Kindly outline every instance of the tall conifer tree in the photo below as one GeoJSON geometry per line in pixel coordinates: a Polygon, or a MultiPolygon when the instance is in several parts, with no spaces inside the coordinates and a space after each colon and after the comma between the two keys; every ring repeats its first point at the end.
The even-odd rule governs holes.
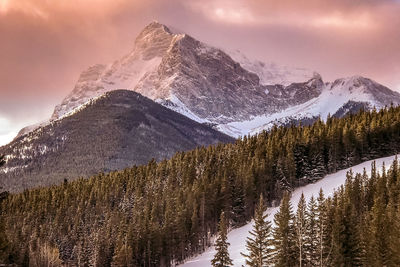
{"type": "Polygon", "coordinates": [[[318,219],[319,221],[318,214],[318,208],[317,203],[314,197],[312,196],[309,202],[307,207],[306,220],[306,230],[304,248],[304,252],[306,259],[306,263],[311,266],[319,266],[318,239],[318,219]]]}
{"type": "Polygon", "coordinates": [[[322,188],[321,187],[317,201],[317,222],[316,220],[317,227],[317,231],[316,248],[318,256],[318,264],[315,266],[321,266],[319,267],[325,266],[326,260],[328,253],[328,236],[328,230],[327,223],[328,225],[327,216],[327,209],[325,196],[324,196],[322,188]]]}
{"type": "Polygon", "coordinates": [[[252,267],[259,267],[270,266],[272,263],[272,251],[270,247],[271,245],[271,223],[265,219],[269,216],[265,213],[267,208],[264,203],[263,197],[261,194],[259,201],[254,217],[254,224],[253,231],[249,232],[252,237],[248,237],[246,243],[246,247],[249,252],[248,255],[241,253],[246,259],[246,265],[252,267]]]}
{"type": "Polygon", "coordinates": [[[300,267],[304,266],[306,262],[305,252],[306,244],[305,246],[306,238],[306,216],[307,208],[305,198],[303,193],[302,193],[299,201],[295,218],[295,223],[296,241],[298,264],[300,267]]]}
{"type": "Polygon", "coordinates": [[[230,244],[227,241],[227,232],[228,224],[224,214],[224,212],[221,213],[221,214],[219,226],[219,231],[215,246],[216,252],[211,262],[213,267],[225,267],[232,266],[233,262],[229,255],[228,248],[230,244]]]}
{"type": "Polygon", "coordinates": [[[290,194],[287,192],[285,192],[283,197],[281,203],[279,211],[275,214],[274,218],[274,222],[276,226],[273,231],[274,257],[274,263],[276,267],[296,266],[297,262],[297,258],[294,239],[295,239],[295,232],[293,223],[294,217],[292,209],[290,202],[290,194]]]}

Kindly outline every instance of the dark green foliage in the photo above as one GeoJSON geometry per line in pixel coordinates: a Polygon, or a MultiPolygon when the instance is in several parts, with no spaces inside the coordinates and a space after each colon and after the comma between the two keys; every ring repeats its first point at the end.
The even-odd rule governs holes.
{"type": "Polygon", "coordinates": [[[126,90],[115,90],[96,100],[82,110],[23,136],[17,138],[7,145],[0,148],[0,154],[11,155],[5,166],[10,169],[18,167],[15,171],[4,173],[0,172],[0,186],[11,192],[21,192],[25,189],[60,184],[66,179],[70,180],[82,177],[88,177],[103,172],[119,170],[136,165],[146,164],[153,159],[157,161],[171,158],[176,152],[191,150],[197,147],[220,143],[232,143],[234,139],[213,129],[209,126],[196,122],[149,99],[135,92],[126,90]]]}
{"type": "Polygon", "coordinates": [[[319,221],[318,214],[318,207],[317,202],[314,197],[311,197],[307,207],[306,216],[305,238],[304,245],[305,265],[315,266],[319,266],[319,255],[318,251],[319,245],[318,239],[319,241],[318,222],[319,221]]]}
{"type": "MultiPolygon", "coordinates": [[[[5,231],[10,247],[12,261],[20,265],[41,248],[32,244],[46,244],[49,251],[58,252],[63,262],[75,266],[79,263],[87,265],[94,261],[102,262],[101,266],[109,266],[123,255],[128,255],[134,266],[169,266],[202,251],[210,244],[211,236],[217,234],[220,213],[224,211],[230,222],[239,225],[249,220],[253,214],[260,194],[264,194],[265,202],[269,204],[282,197],[283,192],[317,179],[321,175],[359,163],[363,160],[393,154],[400,150],[400,108],[390,108],[382,111],[362,112],[342,119],[330,118],[326,124],[320,121],[310,126],[276,127],[269,132],[263,132],[256,136],[239,139],[236,143],[199,148],[185,153],[178,153],[170,159],[157,163],[153,160],[148,164],[90,178],[66,182],[59,186],[30,190],[8,196],[2,203],[5,231]],[[323,159],[323,164],[316,169],[313,165],[316,158],[323,159]],[[361,128],[365,131],[358,134],[356,129],[361,128]]],[[[339,194],[318,204],[318,213],[322,212],[327,223],[318,228],[323,229],[321,251],[324,265],[363,263],[369,245],[355,225],[361,224],[368,228],[372,221],[364,214],[374,206],[378,195],[383,196],[384,204],[399,197],[399,181],[396,175],[389,173],[383,183],[376,171],[369,180],[352,178],[346,197],[339,194]],[[388,184],[396,185],[387,190],[388,184]]],[[[290,245],[288,260],[294,264],[298,263],[295,245],[290,245]]],[[[396,239],[388,240],[387,247],[396,252],[396,239]]],[[[394,222],[398,213],[393,212],[388,221],[394,222]]]]}
{"type": "Polygon", "coordinates": [[[224,215],[224,211],[221,214],[219,225],[218,237],[215,243],[215,247],[216,253],[213,258],[211,262],[213,267],[228,267],[233,265],[232,260],[229,255],[228,248],[230,244],[227,241],[228,226],[228,222],[224,215]]]}
{"type": "Polygon", "coordinates": [[[260,199],[255,212],[254,219],[254,225],[253,230],[249,232],[251,236],[247,238],[246,243],[246,247],[249,253],[247,254],[241,253],[246,259],[246,265],[252,267],[260,267],[269,266],[273,263],[272,258],[272,251],[271,247],[272,243],[271,236],[271,222],[267,221],[268,214],[265,213],[267,209],[265,205],[263,198],[261,194],[260,199]]]}
{"type": "Polygon", "coordinates": [[[296,234],[296,230],[294,224],[294,217],[291,205],[289,201],[290,197],[289,193],[285,193],[282,199],[279,211],[275,214],[274,218],[274,222],[276,226],[273,231],[274,258],[273,259],[275,266],[279,267],[290,266],[295,266],[298,262],[298,250],[296,246],[297,237],[296,234]]]}
{"type": "Polygon", "coordinates": [[[305,217],[305,201],[302,196],[298,204],[298,209],[294,221],[295,234],[291,234],[291,221],[290,204],[285,193],[279,212],[275,216],[276,227],[273,229],[275,242],[275,266],[399,266],[400,262],[399,252],[400,248],[400,200],[396,194],[400,187],[400,169],[396,158],[388,172],[384,166],[380,174],[376,172],[374,162],[372,166],[372,176],[369,180],[365,173],[355,175],[350,171],[347,175],[346,184],[336,191],[331,198],[325,199],[321,190],[317,202],[313,197],[309,200],[305,217]],[[373,199],[373,206],[368,206],[366,199],[373,199]],[[301,232],[302,225],[306,225],[305,232],[301,232]],[[292,244],[296,244],[296,249],[292,249],[292,244]],[[300,239],[301,235],[305,239],[300,239]]]}
{"type": "Polygon", "coordinates": [[[297,256],[298,260],[298,264],[300,267],[305,265],[307,261],[306,259],[307,239],[307,225],[306,221],[307,211],[307,206],[304,195],[302,192],[300,199],[298,203],[296,215],[294,219],[295,238],[296,248],[298,254],[297,256]]]}

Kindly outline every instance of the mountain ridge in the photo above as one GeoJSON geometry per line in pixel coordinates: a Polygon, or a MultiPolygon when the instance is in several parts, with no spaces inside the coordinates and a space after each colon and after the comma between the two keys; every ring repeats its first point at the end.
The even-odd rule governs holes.
{"type": "Polygon", "coordinates": [[[323,110],[327,107],[325,95],[328,91],[339,104],[329,111],[330,115],[337,114],[345,115],[344,110],[357,111],[360,107],[371,108],[381,108],[391,104],[400,105],[400,94],[369,79],[359,76],[337,79],[332,82],[324,82],[320,74],[301,68],[291,68],[249,59],[238,51],[227,52],[204,43],[184,33],[176,33],[160,22],[152,22],[137,36],[133,50],[124,57],[109,65],[96,65],[83,72],[73,91],[55,109],[52,119],[57,119],[92,98],[116,89],[126,89],[138,92],[165,106],[201,123],[213,124],[219,130],[234,137],[256,133],[264,129],[269,129],[273,124],[284,125],[301,121],[313,121],[317,118],[325,119],[327,115],[323,110]],[[356,98],[350,89],[362,86],[365,91],[359,91],[356,98]],[[324,102],[318,107],[310,110],[308,106],[315,106],[316,101],[324,102]],[[348,101],[358,102],[349,110],[348,101]],[[261,117],[277,118],[275,120],[259,119],[261,117]],[[252,122],[252,128],[241,126],[252,122]],[[290,110],[295,110],[299,115],[291,115],[290,110]],[[290,113],[285,115],[285,110],[290,113]],[[347,97],[344,102],[343,97],[347,97]]]}
{"type": "Polygon", "coordinates": [[[114,90],[88,102],[87,104],[68,116],[61,118],[16,139],[7,146],[0,147],[0,153],[5,155],[6,163],[0,174],[0,182],[2,187],[13,192],[32,187],[61,183],[65,179],[74,179],[78,177],[94,175],[100,172],[106,172],[123,169],[135,165],[147,164],[153,158],[158,161],[172,157],[176,152],[183,151],[213,144],[234,142],[233,139],[205,125],[200,124],[153,101],[135,92],[126,90],[114,90]]]}
{"type": "MultiPolygon", "coordinates": [[[[266,85],[260,83],[260,79],[256,73],[246,70],[229,55],[221,50],[205,44],[186,34],[174,34],[167,26],[154,22],[145,27],[136,39],[134,49],[120,60],[114,62],[111,66],[97,65],[83,72],[73,92],[56,108],[52,118],[56,118],[84,102],[89,98],[117,88],[134,90],[156,101],[170,101],[178,108],[181,103],[188,109],[202,119],[208,121],[218,123],[248,118],[252,116],[275,111],[280,107],[287,107],[286,101],[280,101],[279,94],[273,95],[266,94],[266,85]],[[244,102],[253,103],[252,108],[244,102]],[[223,105],[228,102],[224,109],[219,106],[223,105]],[[135,68],[140,67],[140,72],[135,68]]],[[[312,72],[307,77],[311,79],[316,77],[312,72]]],[[[289,71],[285,69],[281,73],[289,71]]],[[[302,102],[301,98],[296,100],[302,102]]]]}

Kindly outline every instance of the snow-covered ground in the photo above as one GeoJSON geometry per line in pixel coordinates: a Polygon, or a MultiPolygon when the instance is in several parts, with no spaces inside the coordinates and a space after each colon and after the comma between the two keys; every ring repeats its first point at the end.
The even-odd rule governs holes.
{"type": "MultiPolygon", "coordinates": [[[[312,195],[318,197],[319,190],[322,188],[326,197],[333,195],[334,190],[343,185],[346,179],[346,174],[351,168],[354,173],[362,173],[364,168],[365,168],[368,174],[370,174],[372,160],[360,164],[348,169],[343,170],[326,176],[317,182],[297,189],[292,193],[291,201],[294,212],[302,192],[307,200],[308,201],[312,195]]],[[[239,252],[246,252],[245,247],[246,239],[250,230],[252,230],[253,224],[253,220],[252,222],[240,228],[232,230],[228,235],[228,241],[230,244],[229,250],[230,256],[233,260],[234,266],[241,266],[246,262],[239,252]]],[[[211,248],[202,254],[189,260],[181,266],[194,267],[204,267],[211,266],[211,260],[215,253],[214,248],[211,248]]],[[[380,158],[375,160],[379,172],[384,161],[387,167],[393,162],[395,156],[389,156],[391,157],[380,158]]],[[[268,219],[273,223],[273,218],[279,207],[268,208],[267,213],[269,214],[268,219]]]]}

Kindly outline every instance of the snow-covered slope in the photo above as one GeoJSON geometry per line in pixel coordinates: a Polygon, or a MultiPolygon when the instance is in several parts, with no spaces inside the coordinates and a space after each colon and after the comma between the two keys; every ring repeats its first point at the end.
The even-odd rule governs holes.
{"type": "MultiPolygon", "coordinates": [[[[291,202],[295,212],[296,207],[302,193],[303,193],[307,201],[313,196],[317,197],[320,189],[322,188],[326,196],[332,196],[334,190],[344,184],[346,179],[346,174],[351,168],[354,173],[362,173],[364,168],[366,169],[367,173],[370,173],[372,160],[360,164],[348,169],[342,170],[336,173],[325,176],[324,178],[313,184],[298,188],[292,193],[291,202]]],[[[230,256],[233,260],[234,266],[240,266],[244,265],[245,261],[240,252],[248,253],[245,248],[246,239],[250,230],[252,230],[253,224],[253,220],[252,222],[242,227],[233,230],[228,233],[228,241],[230,244],[229,250],[230,256]]],[[[189,260],[184,264],[180,265],[186,267],[204,267],[211,266],[211,260],[215,253],[214,248],[211,248],[202,254],[189,260]]],[[[395,158],[395,156],[376,159],[376,166],[380,167],[384,162],[387,166],[391,164],[395,158]]],[[[272,222],[275,214],[279,208],[277,207],[273,207],[266,210],[269,215],[267,219],[272,222]]]]}
{"type": "Polygon", "coordinates": [[[237,136],[257,133],[263,130],[268,130],[274,125],[284,125],[293,122],[307,121],[319,117],[324,121],[329,115],[340,117],[350,111],[357,111],[360,107],[380,109],[391,104],[397,105],[400,104],[400,95],[397,93],[369,79],[359,76],[339,79],[331,83],[325,83],[320,95],[304,103],[290,107],[279,112],[257,116],[254,117],[249,120],[240,121],[223,124],[218,126],[221,131],[226,132],[233,136],[237,136]]]}

